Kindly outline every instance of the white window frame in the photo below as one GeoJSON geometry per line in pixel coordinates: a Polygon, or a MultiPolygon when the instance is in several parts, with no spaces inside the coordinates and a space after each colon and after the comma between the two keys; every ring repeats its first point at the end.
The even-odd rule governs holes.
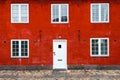
{"type": "Polygon", "coordinates": [[[109,57],[109,38],[90,38],[90,56],[93,57],[109,57]],[[107,39],[107,54],[106,55],[102,55],[101,52],[101,45],[100,40],[102,39],[107,39]],[[98,50],[98,55],[93,55],[92,52],[92,40],[94,39],[98,39],[99,43],[98,41],[98,48],[99,52],[98,50]]]}
{"type": "Polygon", "coordinates": [[[91,23],[109,23],[110,15],[109,17],[110,13],[109,15],[110,10],[109,9],[109,3],[91,3],[91,10],[90,8],[91,12],[91,23]],[[104,4],[108,6],[108,14],[107,12],[108,16],[108,21],[101,21],[101,5],[104,4]],[[98,13],[99,17],[99,21],[93,21],[92,16],[93,16],[92,13],[92,6],[94,5],[98,5],[99,7],[99,15],[98,13]]]}
{"type": "Polygon", "coordinates": [[[29,40],[27,39],[12,39],[11,41],[11,58],[29,58],[29,40]],[[28,55],[26,56],[21,56],[21,41],[27,41],[28,42],[27,46],[28,44],[28,55]],[[12,47],[12,42],[15,41],[19,41],[19,56],[12,56],[13,51],[12,50],[13,50],[12,47]]]}
{"type": "Polygon", "coordinates": [[[17,4],[15,3],[16,4],[11,4],[11,23],[29,23],[29,4],[23,4],[25,3],[21,4],[17,4]],[[19,7],[19,14],[18,12],[19,16],[17,17],[19,17],[19,21],[18,22],[14,22],[12,18],[13,17],[12,10],[12,6],[14,5],[18,5],[19,7]],[[25,22],[21,21],[21,7],[22,5],[26,5],[27,7],[27,21],[25,22]]]}
{"type": "Polygon", "coordinates": [[[69,23],[69,4],[51,4],[51,23],[69,23]],[[53,14],[52,16],[53,12],[53,7],[54,5],[58,5],[59,7],[59,22],[53,22],[53,14]],[[66,5],[67,7],[67,22],[62,22],[60,16],[61,18],[61,5],[66,5]]]}

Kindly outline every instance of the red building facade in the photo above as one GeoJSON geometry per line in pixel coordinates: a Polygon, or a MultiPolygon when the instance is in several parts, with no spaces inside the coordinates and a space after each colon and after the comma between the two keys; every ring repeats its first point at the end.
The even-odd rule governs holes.
{"type": "Polygon", "coordinates": [[[30,66],[34,65],[39,66],[53,66],[53,69],[59,69],[63,68],[67,69],[67,66],[72,65],[120,65],[120,61],[119,57],[120,51],[120,27],[120,12],[118,9],[120,6],[120,1],[118,0],[115,1],[111,0],[72,0],[74,1],[68,0],[21,0],[0,0],[0,55],[1,53],[0,60],[0,65],[3,66],[7,65],[11,66],[15,65],[16,66],[26,66],[26,65],[30,66]]]}

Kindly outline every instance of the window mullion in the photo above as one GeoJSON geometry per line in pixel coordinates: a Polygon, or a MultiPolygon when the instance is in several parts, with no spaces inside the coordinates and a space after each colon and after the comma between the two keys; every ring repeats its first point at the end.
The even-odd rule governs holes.
{"type": "Polygon", "coordinates": [[[99,57],[101,54],[101,39],[100,38],[98,39],[99,43],[99,57]]]}

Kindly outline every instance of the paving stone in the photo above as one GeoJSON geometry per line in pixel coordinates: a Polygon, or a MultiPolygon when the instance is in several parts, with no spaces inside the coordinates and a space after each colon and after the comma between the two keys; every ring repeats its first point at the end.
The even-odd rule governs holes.
{"type": "Polygon", "coordinates": [[[0,73],[0,80],[120,80],[120,70],[75,70],[61,71],[45,70],[1,70],[0,73]]]}

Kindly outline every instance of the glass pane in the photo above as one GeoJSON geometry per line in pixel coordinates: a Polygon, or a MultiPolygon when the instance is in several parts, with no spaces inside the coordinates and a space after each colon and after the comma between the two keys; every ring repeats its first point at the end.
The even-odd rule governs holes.
{"type": "Polygon", "coordinates": [[[101,39],[101,55],[107,55],[107,51],[108,53],[107,49],[108,45],[107,47],[107,39],[101,39]]]}
{"type": "Polygon", "coordinates": [[[14,52],[13,51],[12,56],[19,56],[19,53],[18,52],[14,52]]]}
{"type": "Polygon", "coordinates": [[[19,44],[19,41],[15,41],[15,44],[19,44]]]}
{"type": "Polygon", "coordinates": [[[14,53],[16,51],[13,47],[12,52],[14,53]]]}
{"type": "Polygon", "coordinates": [[[17,13],[12,13],[12,17],[15,18],[15,17],[18,18],[19,16],[19,14],[17,13]]]}
{"type": "Polygon", "coordinates": [[[55,22],[59,22],[59,5],[53,5],[52,10],[52,21],[55,22]]]}
{"type": "Polygon", "coordinates": [[[12,17],[12,21],[15,22],[19,22],[19,18],[17,17],[12,17]]]}
{"type": "Polygon", "coordinates": [[[28,45],[25,45],[25,48],[28,48],[28,45]]]}
{"type": "Polygon", "coordinates": [[[67,15],[68,17],[67,12],[68,12],[67,9],[67,5],[61,5],[61,22],[67,22],[67,15]]]}
{"type": "Polygon", "coordinates": [[[25,40],[25,44],[28,44],[27,40],[26,42],[25,40]]]}
{"type": "Polygon", "coordinates": [[[92,42],[92,55],[98,55],[99,51],[98,46],[98,39],[93,39],[92,42]]]}
{"type": "Polygon", "coordinates": [[[28,49],[25,49],[25,52],[28,52],[28,49]]]}
{"type": "Polygon", "coordinates": [[[15,53],[12,53],[12,56],[15,56],[15,53]]]}
{"type": "Polygon", "coordinates": [[[19,14],[19,9],[15,10],[12,9],[12,14],[19,14]]]}
{"type": "Polygon", "coordinates": [[[101,7],[101,21],[108,21],[108,5],[104,4],[102,4],[101,7]]]}
{"type": "Polygon", "coordinates": [[[14,22],[18,22],[19,20],[19,5],[12,5],[12,21],[14,22]]]}
{"type": "Polygon", "coordinates": [[[21,5],[21,10],[27,10],[27,7],[29,6],[25,5],[21,5]]]}
{"type": "Polygon", "coordinates": [[[24,43],[24,41],[21,41],[22,46],[24,43]]]}
{"type": "Polygon", "coordinates": [[[25,48],[25,46],[23,45],[21,45],[21,48],[25,48]]]}
{"type": "Polygon", "coordinates": [[[17,45],[15,45],[16,48],[20,48],[19,47],[18,43],[17,45]]]}
{"type": "Polygon", "coordinates": [[[28,42],[26,41],[21,41],[21,56],[27,56],[26,53],[28,53],[28,42]]]}
{"type": "Polygon", "coordinates": [[[16,52],[19,52],[19,50],[20,49],[16,48],[16,52]]]}
{"type": "Polygon", "coordinates": [[[24,53],[26,52],[22,53],[21,52],[21,56],[28,56],[28,53],[24,53]]]}
{"type": "Polygon", "coordinates": [[[26,54],[25,52],[25,56],[28,56],[27,52],[26,54]]]}
{"type": "Polygon", "coordinates": [[[21,17],[21,22],[27,22],[28,18],[27,20],[27,17],[21,17]]]}
{"type": "Polygon", "coordinates": [[[28,18],[28,8],[27,7],[29,6],[25,5],[21,5],[21,22],[27,22],[28,18]]]}
{"type": "Polygon", "coordinates": [[[19,5],[12,5],[12,10],[18,10],[19,9],[19,5]]]}
{"type": "Polygon", "coordinates": [[[25,56],[25,54],[23,53],[21,53],[21,56],[25,56]]]}
{"type": "Polygon", "coordinates": [[[13,45],[12,44],[12,48],[15,48],[17,46],[13,45]]]}
{"type": "Polygon", "coordinates": [[[92,21],[99,21],[99,5],[92,5],[92,21]]]}
{"type": "Polygon", "coordinates": [[[58,45],[58,48],[62,48],[62,45],[58,45]]]}
{"type": "Polygon", "coordinates": [[[23,13],[22,12],[21,17],[27,17],[27,14],[23,13]]]}
{"type": "Polygon", "coordinates": [[[26,16],[28,12],[27,8],[27,5],[22,5],[21,8],[21,15],[26,14],[26,16]]]}
{"type": "Polygon", "coordinates": [[[19,53],[17,51],[16,56],[19,56],[19,53]]]}
{"type": "Polygon", "coordinates": [[[12,56],[19,56],[19,41],[12,41],[12,56]]]}

